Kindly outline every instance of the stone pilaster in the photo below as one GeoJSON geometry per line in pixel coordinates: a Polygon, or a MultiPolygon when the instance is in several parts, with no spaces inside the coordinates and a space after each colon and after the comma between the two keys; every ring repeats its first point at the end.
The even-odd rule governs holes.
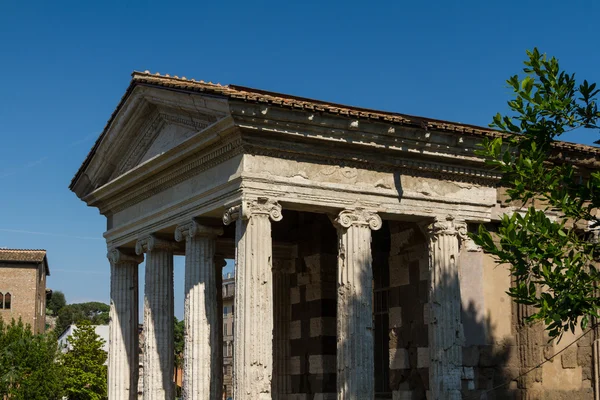
{"type": "Polygon", "coordinates": [[[361,209],[342,211],[334,221],[338,231],[339,252],[338,257],[337,339],[337,398],[342,400],[374,399],[374,359],[372,293],[372,279],[371,230],[381,229],[382,220],[377,214],[361,209]]]}
{"type": "Polygon", "coordinates": [[[430,361],[429,371],[430,381],[430,400],[461,400],[462,348],[464,341],[464,334],[461,319],[461,303],[459,279],[459,240],[467,237],[467,228],[465,222],[458,222],[449,216],[444,220],[438,219],[425,227],[429,237],[429,306],[429,339],[430,361]]]}
{"type": "Polygon", "coordinates": [[[218,307],[217,297],[215,257],[216,237],[222,234],[222,230],[200,225],[195,220],[191,222],[177,226],[175,233],[175,239],[180,242],[185,240],[185,269],[184,340],[183,399],[214,400],[220,400],[222,389],[221,383],[217,377],[218,352],[219,342],[219,313],[223,313],[218,307]]]}
{"type": "Polygon", "coordinates": [[[228,209],[222,218],[226,225],[236,219],[236,254],[234,332],[234,370],[233,383],[234,399],[272,400],[271,388],[273,367],[273,304],[271,220],[278,221],[282,219],[281,206],[276,202],[263,197],[253,201],[244,200],[240,205],[228,209]]]}
{"type": "Polygon", "coordinates": [[[108,370],[108,400],[136,400],[137,396],[139,360],[138,347],[138,265],[143,261],[143,257],[126,254],[117,249],[110,249],[107,255],[111,265],[110,297],[111,295],[110,310],[108,370]]]}
{"type": "Polygon", "coordinates": [[[159,239],[152,235],[140,239],[136,244],[136,254],[146,253],[144,307],[144,326],[143,395],[144,400],[170,400],[174,398],[174,339],[173,335],[174,313],[173,270],[173,252],[175,248],[175,243],[159,239]]]}
{"type": "Polygon", "coordinates": [[[273,360],[274,364],[273,377],[273,398],[277,400],[287,399],[287,394],[291,393],[289,369],[288,366],[290,358],[290,328],[291,314],[290,291],[290,273],[294,272],[295,260],[275,259],[273,269],[273,291],[274,313],[274,339],[273,360]]]}

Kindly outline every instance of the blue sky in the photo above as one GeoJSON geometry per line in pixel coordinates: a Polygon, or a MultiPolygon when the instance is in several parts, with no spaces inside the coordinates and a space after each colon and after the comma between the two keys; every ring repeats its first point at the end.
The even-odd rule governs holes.
{"type": "MultiPolygon", "coordinates": [[[[48,2],[0,0],[0,247],[47,248],[51,271],[48,286],[64,292],[69,302],[109,299],[109,270],[102,233],[105,229],[105,220],[95,209],[87,208],[67,187],[125,90],[133,70],[147,70],[215,82],[236,84],[353,105],[487,126],[495,112],[503,111],[510,94],[504,82],[510,75],[520,72],[526,49],[535,47],[560,59],[562,67],[590,81],[600,82],[597,21],[600,16],[599,2],[588,0],[566,3],[562,1],[414,1],[408,2],[302,1],[228,1],[167,3],[150,1],[48,2]]],[[[182,259],[176,261],[176,314],[182,317],[182,259]]],[[[575,132],[565,139],[590,145],[596,138],[592,133],[575,132]]]]}

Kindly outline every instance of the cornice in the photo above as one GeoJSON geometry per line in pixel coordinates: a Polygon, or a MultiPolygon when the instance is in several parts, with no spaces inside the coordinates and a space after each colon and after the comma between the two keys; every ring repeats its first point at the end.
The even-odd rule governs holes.
{"type": "Polygon", "coordinates": [[[233,127],[229,118],[224,118],[206,129],[166,152],[132,169],[86,196],[84,200],[88,205],[98,207],[102,214],[117,212],[170,187],[182,182],[192,176],[221,163],[240,154],[242,142],[239,135],[235,135],[233,127]]]}

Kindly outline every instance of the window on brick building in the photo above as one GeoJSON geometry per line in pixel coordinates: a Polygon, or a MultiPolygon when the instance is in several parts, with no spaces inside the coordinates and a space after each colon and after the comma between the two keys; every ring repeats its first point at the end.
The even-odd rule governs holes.
{"type": "Polygon", "coordinates": [[[4,296],[4,309],[11,309],[11,297],[12,297],[10,293],[6,293],[4,296]]]}
{"type": "Polygon", "coordinates": [[[0,294],[0,309],[3,309],[4,307],[4,296],[1,292],[0,294]]]}

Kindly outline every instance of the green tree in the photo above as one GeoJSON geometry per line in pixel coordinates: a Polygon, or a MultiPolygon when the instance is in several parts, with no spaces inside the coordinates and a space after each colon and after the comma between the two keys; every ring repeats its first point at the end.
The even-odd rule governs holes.
{"type": "Polygon", "coordinates": [[[64,293],[60,291],[53,291],[51,296],[47,303],[47,309],[51,311],[51,315],[56,316],[62,308],[66,306],[66,301],[64,293]]]}
{"type": "Polygon", "coordinates": [[[100,400],[107,398],[107,367],[104,365],[107,359],[107,353],[103,350],[104,340],[99,337],[95,332],[95,328],[87,321],[82,321],[77,326],[77,328],[69,339],[72,349],[65,354],[63,358],[63,363],[65,370],[65,392],[69,400],[100,400]]]}
{"type": "MultiPolygon", "coordinates": [[[[178,320],[175,316],[174,321],[174,357],[175,379],[177,383],[179,368],[183,368],[183,362],[184,340],[184,320],[178,320]]],[[[181,388],[178,386],[176,386],[177,396],[181,396],[181,388]]]]}
{"type": "Polygon", "coordinates": [[[29,325],[24,325],[20,319],[17,323],[13,319],[10,324],[5,324],[0,317],[0,397],[13,400],[36,400],[59,399],[63,394],[63,387],[62,380],[63,372],[62,365],[58,362],[60,354],[55,336],[51,334],[33,335],[29,325]]]}
{"type": "Polygon", "coordinates": [[[107,304],[99,302],[87,302],[87,303],[68,304],[59,311],[56,326],[56,332],[61,333],[71,324],[77,324],[83,321],[88,321],[94,325],[106,325],[109,321],[109,314],[110,308],[107,304]]]}
{"type": "Polygon", "coordinates": [[[564,133],[578,129],[590,129],[597,134],[599,118],[596,84],[587,82],[577,83],[574,75],[562,71],[556,58],[549,58],[535,49],[527,52],[528,58],[525,62],[524,77],[514,76],[507,81],[515,96],[508,103],[510,115],[496,115],[491,126],[506,132],[502,137],[484,140],[480,154],[485,157],[487,164],[502,172],[501,185],[507,188],[508,203],[515,208],[515,212],[502,218],[494,234],[483,226],[471,237],[487,252],[495,256],[499,264],[508,264],[515,283],[508,292],[517,303],[533,306],[535,312],[529,320],[543,320],[551,337],[556,338],[580,324],[585,330],[591,317],[596,317],[600,302],[596,287],[600,276],[594,264],[599,260],[599,248],[591,233],[594,228],[600,228],[600,173],[597,167],[588,168],[569,162],[568,155],[556,142],[564,133]]]}

